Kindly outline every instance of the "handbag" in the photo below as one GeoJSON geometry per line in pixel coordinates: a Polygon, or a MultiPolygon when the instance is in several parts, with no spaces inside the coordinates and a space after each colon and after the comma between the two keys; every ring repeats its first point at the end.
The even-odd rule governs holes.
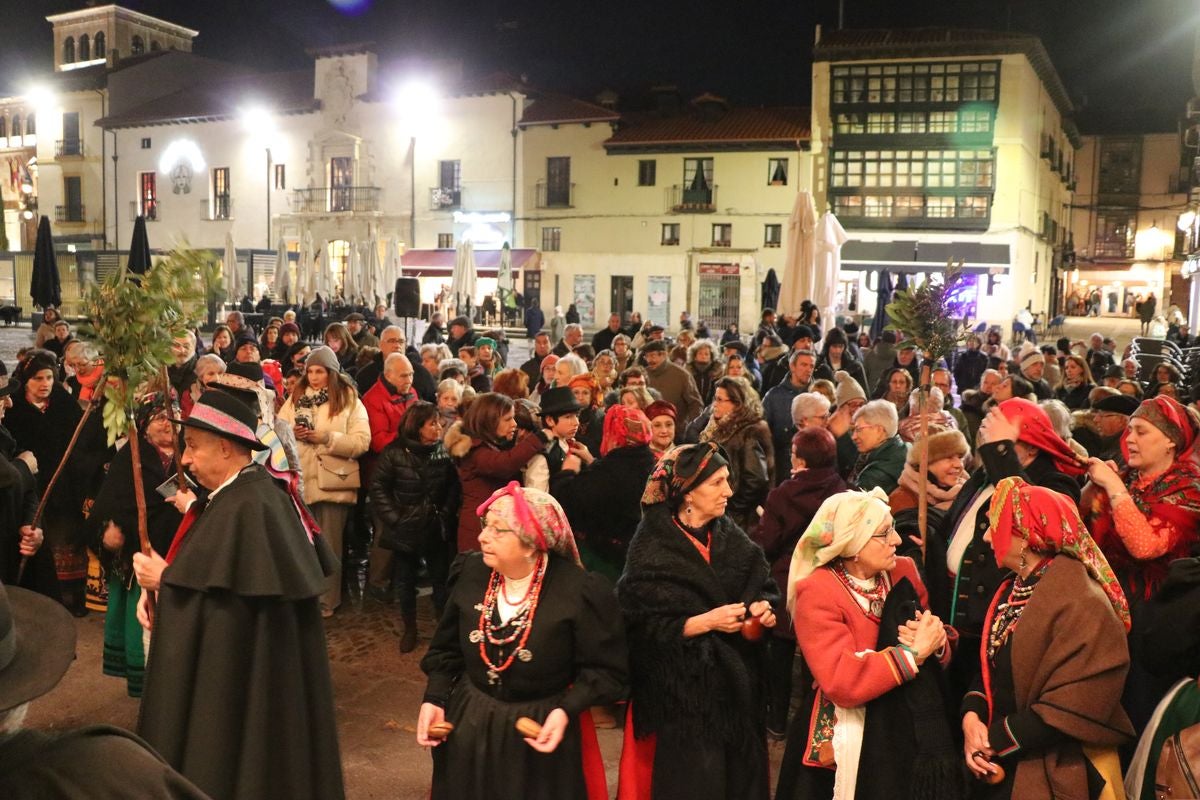
{"type": "Polygon", "coordinates": [[[361,479],[359,463],[356,459],[326,454],[317,455],[318,467],[317,483],[320,490],[327,491],[355,490],[361,487],[361,479]]]}
{"type": "Polygon", "coordinates": [[[1200,796],[1200,724],[1186,727],[1168,738],[1163,743],[1155,773],[1155,797],[1161,800],[1197,800],[1200,796]]]}

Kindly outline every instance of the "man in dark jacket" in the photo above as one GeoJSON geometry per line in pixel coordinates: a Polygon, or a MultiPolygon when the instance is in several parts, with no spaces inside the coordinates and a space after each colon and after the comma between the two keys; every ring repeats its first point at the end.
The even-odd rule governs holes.
{"type": "MultiPolygon", "coordinates": [[[[1139,404],[1137,399],[1128,395],[1116,394],[1106,396],[1096,401],[1089,412],[1081,412],[1091,416],[1091,425],[1080,425],[1073,430],[1073,438],[1087,450],[1088,455],[1106,461],[1112,460],[1121,467],[1125,467],[1125,457],[1120,443],[1131,416],[1139,404]]],[[[1103,389],[1094,391],[1108,391],[1103,389]]]]}
{"type": "Polygon", "coordinates": [[[868,385],[864,389],[868,395],[873,393],[881,377],[895,364],[896,356],[896,335],[894,331],[883,331],[871,350],[863,356],[863,366],[868,385]]]}
{"type": "Polygon", "coordinates": [[[478,337],[469,318],[465,316],[459,316],[452,320],[449,327],[449,335],[446,343],[452,355],[457,358],[460,348],[468,346],[473,346],[475,341],[478,337]]]}
{"type": "Polygon", "coordinates": [[[422,344],[430,344],[428,343],[440,344],[444,342],[446,333],[444,327],[444,318],[441,312],[435,312],[432,316],[428,326],[422,338],[422,344]]]}
{"type": "Polygon", "coordinates": [[[532,339],[545,325],[545,315],[535,298],[526,310],[524,316],[524,322],[528,338],[532,339]]]}
{"type": "Polygon", "coordinates": [[[970,389],[978,388],[983,373],[987,366],[987,358],[981,351],[982,342],[978,335],[972,334],[966,339],[966,349],[959,353],[954,363],[953,371],[954,381],[960,393],[970,389]]]}
{"type": "Polygon", "coordinates": [[[950,671],[951,696],[963,696],[980,669],[979,652],[985,617],[994,595],[1007,571],[997,565],[991,546],[983,539],[988,527],[989,499],[1002,478],[1017,476],[1034,485],[1041,485],[1079,501],[1081,468],[1077,464],[1072,450],[1055,432],[1045,411],[1031,401],[1014,397],[991,411],[980,427],[976,437],[977,453],[982,463],[963,486],[938,531],[930,531],[926,552],[927,564],[947,564],[953,577],[947,579],[946,569],[927,569],[931,608],[945,623],[954,625],[960,637],[950,671]]]}
{"type": "Polygon", "coordinates": [[[436,402],[436,386],[434,378],[422,364],[419,353],[415,348],[408,346],[404,330],[398,326],[388,326],[381,332],[379,342],[380,352],[356,374],[355,379],[361,398],[378,381],[386,358],[393,353],[405,354],[411,363],[413,372],[412,387],[420,399],[429,402],[436,402]]]}
{"type": "Polygon", "coordinates": [[[190,412],[192,401],[189,390],[195,381],[195,368],[197,359],[195,335],[189,330],[185,335],[174,339],[171,347],[174,363],[168,366],[168,379],[172,388],[181,402],[182,413],[186,416],[190,412]]]}
{"type": "Polygon", "coordinates": [[[277,797],[339,800],[344,794],[329,663],[319,604],[335,559],[323,536],[309,534],[291,497],[252,458],[252,452],[264,448],[255,435],[258,416],[234,396],[214,390],[203,393],[185,422],[183,463],[210,493],[206,505],[190,508],[164,562],[137,554],[134,567],[144,590],[159,590],[155,619],[169,619],[169,624],[155,626],[138,731],[163,757],[203,790],[216,797],[243,800],[277,797]]]}
{"type": "Polygon", "coordinates": [[[687,425],[700,413],[702,405],[700,396],[694,380],[688,371],[668,360],[666,344],[661,341],[651,341],[641,350],[647,361],[647,370],[648,386],[660,392],[662,399],[671,403],[676,408],[678,416],[676,442],[681,441],[687,425]]]}
{"type": "Polygon", "coordinates": [[[379,347],[379,339],[371,332],[367,326],[366,316],[358,312],[353,312],[345,318],[346,325],[355,343],[359,348],[366,347],[379,347]]]}
{"type": "Polygon", "coordinates": [[[531,388],[536,386],[541,378],[541,365],[546,356],[550,354],[551,348],[549,333],[538,331],[533,338],[533,352],[530,358],[519,367],[528,376],[531,388]]]}
{"type": "Polygon", "coordinates": [[[607,349],[611,349],[612,341],[616,335],[621,334],[620,315],[616,313],[612,313],[609,318],[607,327],[596,332],[593,337],[591,342],[592,346],[596,353],[600,352],[607,349]]]}
{"type": "Polygon", "coordinates": [[[792,415],[792,404],[795,397],[809,390],[813,377],[815,357],[811,351],[795,350],[789,356],[789,377],[767,391],[762,401],[763,417],[772,433],[772,441],[776,462],[775,469],[776,481],[781,482],[790,475],[790,459],[791,441],[796,432],[796,424],[792,415]]]}

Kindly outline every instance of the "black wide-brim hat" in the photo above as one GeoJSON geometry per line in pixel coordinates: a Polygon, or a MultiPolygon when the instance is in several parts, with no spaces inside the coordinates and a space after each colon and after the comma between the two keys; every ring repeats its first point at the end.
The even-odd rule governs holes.
{"type": "Polygon", "coordinates": [[[568,387],[557,387],[547,390],[540,398],[540,409],[543,416],[557,416],[581,411],[583,407],[575,398],[572,390],[568,387]]]}
{"type": "Polygon", "coordinates": [[[225,391],[215,390],[205,391],[195,403],[187,419],[171,419],[173,423],[205,431],[235,441],[253,450],[266,450],[269,446],[259,441],[256,434],[258,415],[243,402],[225,391]]]}
{"type": "Polygon", "coordinates": [[[70,613],[59,603],[35,592],[15,587],[5,587],[0,583],[0,711],[11,709],[44,695],[57,685],[75,657],[76,641],[76,628],[70,613]]]}

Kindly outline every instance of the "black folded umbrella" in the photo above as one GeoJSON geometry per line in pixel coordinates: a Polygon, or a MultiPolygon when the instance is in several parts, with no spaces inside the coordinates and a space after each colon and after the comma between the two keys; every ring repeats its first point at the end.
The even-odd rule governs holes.
{"type": "Polygon", "coordinates": [[[762,291],[761,302],[763,311],[768,308],[776,309],[779,299],[781,286],[774,268],[770,268],[762,284],[762,291]]]}
{"type": "Polygon", "coordinates": [[[139,275],[144,275],[152,264],[150,248],[144,216],[138,216],[135,221],[127,266],[129,271],[139,275]]]}
{"type": "Polygon", "coordinates": [[[870,333],[872,341],[876,341],[883,331],[888,322],[886,310],[886,305],[891,302],[894,291],[891,274],[885,270],[881,270],[878,277],[877,300],[875,313],[871,324],[870,333]]]}
{"type": "Polygon", "coordinates": [[[34,254],[30,294],[35,306],[42,308],[61,305],[61,284],[48,216],[42,216],[39,223],[34,254]]]}

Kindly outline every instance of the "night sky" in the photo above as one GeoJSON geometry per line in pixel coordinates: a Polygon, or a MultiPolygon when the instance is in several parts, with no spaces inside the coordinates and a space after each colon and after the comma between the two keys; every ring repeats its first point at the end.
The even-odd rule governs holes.
{"type": "MultiPolygon", "coordinates": [[[[533,85],[593,97],[601,88],[615,88],[629,104],[655,83],[676,83],[688,95],[711,90],[738,104],[809,104],[809,61],[814,25],[836,26],[838,0],[726,0],[496,0],[492,2],[445,0],[127,0],[123,5],[200,30],[195,52],[264,70],[306,68],[305,48],[347,42],[374,41],[383,64],[403,55],[462,59],[468,72],[506,71],[525,76],[533,85]]],[[[1146,109],[1170,121],[1192,94],[1191,69],[1194,32],[1200,9],[1196,0],[844,0],[846,27],[950,26],[1018,30],[1040,35],[1076,104],[1095,116],[1113,110],[1146,109]]],[[[84,7],[81,1],[40,0],[34,3],[4,3],[5,46],[0,51],[0,86],[14,93],[51,64],[51,36],[44,15],[84,7]]]]}

